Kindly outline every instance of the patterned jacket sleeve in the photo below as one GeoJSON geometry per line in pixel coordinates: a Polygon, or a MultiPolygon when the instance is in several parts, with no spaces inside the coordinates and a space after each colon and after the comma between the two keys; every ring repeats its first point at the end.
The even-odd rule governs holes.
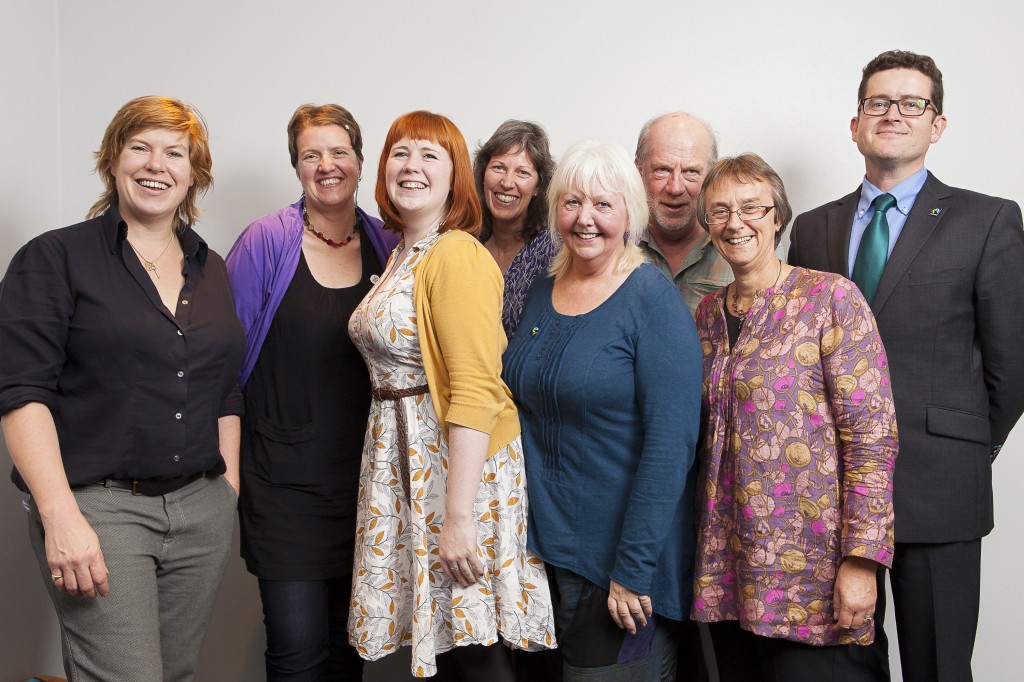
{"type": "Polygon", "coordinates": [[[898,449],[896,418],[886,355],[874,318],[867,303],[856,287],[844,278],[833,276],[822,295],[827,296],[831,314],[830,323],[823,328],[820,342],[823,376],[835,422],[841,480],[842,518],[842,556],[865,556],[885,566],[891,566],[893,551],[893,468],[898,449]]]}

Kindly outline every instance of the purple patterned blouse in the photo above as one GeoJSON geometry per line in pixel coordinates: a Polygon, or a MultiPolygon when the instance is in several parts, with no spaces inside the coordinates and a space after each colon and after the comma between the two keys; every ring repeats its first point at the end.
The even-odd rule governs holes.
{"type": "Polygon", "coordinates": [[[508,340],[514,335],[518,327],[526,295],[537,275],[546,275],[549,263],[560,247],[553,242],[549,229],[542,226],[532,240],[523,246],[513,260],[504,276],[502,322],[508,340]]]}
{"type": "Polygon", "coordinates": [[[897,451],[897,430],[886,356],[871,311],[855,285],[839,276],[796,267],[778,288],[770,288],[750,309],[734,347],[730,349],[723,311],[725,289],[704,298],[694,316],[703,351],[702,410],[707,426],[700,459],[698,540],[692,618],[699,621],[739,620],[743,628],[758,635],[820,645],[848,643],[869,644],[874,638],[873,624],[859,630],[839,630],[833,619],[833,585],[842,556],[863,556],[890,567],[893,551],[892,471],[897,451]]]}

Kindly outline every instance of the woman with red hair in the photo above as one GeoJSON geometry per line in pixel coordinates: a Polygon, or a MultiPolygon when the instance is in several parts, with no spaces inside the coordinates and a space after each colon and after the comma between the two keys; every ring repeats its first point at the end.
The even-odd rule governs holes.
{"type": "Polygon", "coordinates": [[[493,259],[475,237],[482,220],[466,143],[457,127],[443,116],[419,110],[397,118],[386,137],[378,171],[376,196],[385,227],[403,235],[383,274],[354,313],[348,329],[370,370],[373,396],[360,476],[354,582],[349,624],[350,639],[365,659],[376,660],[405,644],[412,645],[412,673],[419,677],[436,675],[495,680],[512,680],[507,654],[501,648],[488,646],[500,641],[521,649],[551,648],[554,644],[551,603],[542,562],[526,550],[527,503],[517,411],[499,374],[506,341],[501,325],[502,277],[493,259]]]}

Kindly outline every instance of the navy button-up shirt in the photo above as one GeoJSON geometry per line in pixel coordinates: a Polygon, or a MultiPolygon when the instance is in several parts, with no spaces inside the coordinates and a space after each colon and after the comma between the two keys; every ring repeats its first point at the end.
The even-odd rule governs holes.
{"type": "MultiPolygon", "coordinates": [[[[65,469],[70,485],[92,484],[106,478],[175,478],[200,472],[223,473],[226,468],[219,452],[218,418],[243,413],[243,404],[236,380],[244,349],[244,333],[237,319],[223,261],[190,227],[181,234],[184,283],[174,313],[165,307],[151,279],[126,241],[127,227],[114,206],[101,217],[38,236],[17,252],[0,287],[0,415],[32,402],[44,403],[53,414],[65,469]]],[[[27,493],[22,477],[14,470],[11,480],[27,493]]]]}

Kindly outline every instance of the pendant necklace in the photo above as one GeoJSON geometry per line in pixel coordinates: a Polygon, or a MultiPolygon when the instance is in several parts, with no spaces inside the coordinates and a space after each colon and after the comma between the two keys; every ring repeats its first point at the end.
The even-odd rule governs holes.
{"type": "Polygon", "coordinates": [[[160,277],[155,262],[161,258],[167,250],[174,237],[173,233],[159,254],[151,260],[147,259],[126,237],[125,239],[143,263],[145,270],[154,274],[158,280],[160,277]]]}
{"type": "MultiPolygon", "coordinates": [[[[741,310],[739,306],[739,298],[738,285],[733,282],[732,307],[734,315],[739,319],[741,328],[748,314],[755,301],[765,293],[766,289],[756,289],[750,305],[745,309],[741,310]]],[[[773,289],[778,286],[779,280],[781,276],[782,265],[782,261],[778,259],[778,271],[776,279],[772,287],[773,289]]]]}

